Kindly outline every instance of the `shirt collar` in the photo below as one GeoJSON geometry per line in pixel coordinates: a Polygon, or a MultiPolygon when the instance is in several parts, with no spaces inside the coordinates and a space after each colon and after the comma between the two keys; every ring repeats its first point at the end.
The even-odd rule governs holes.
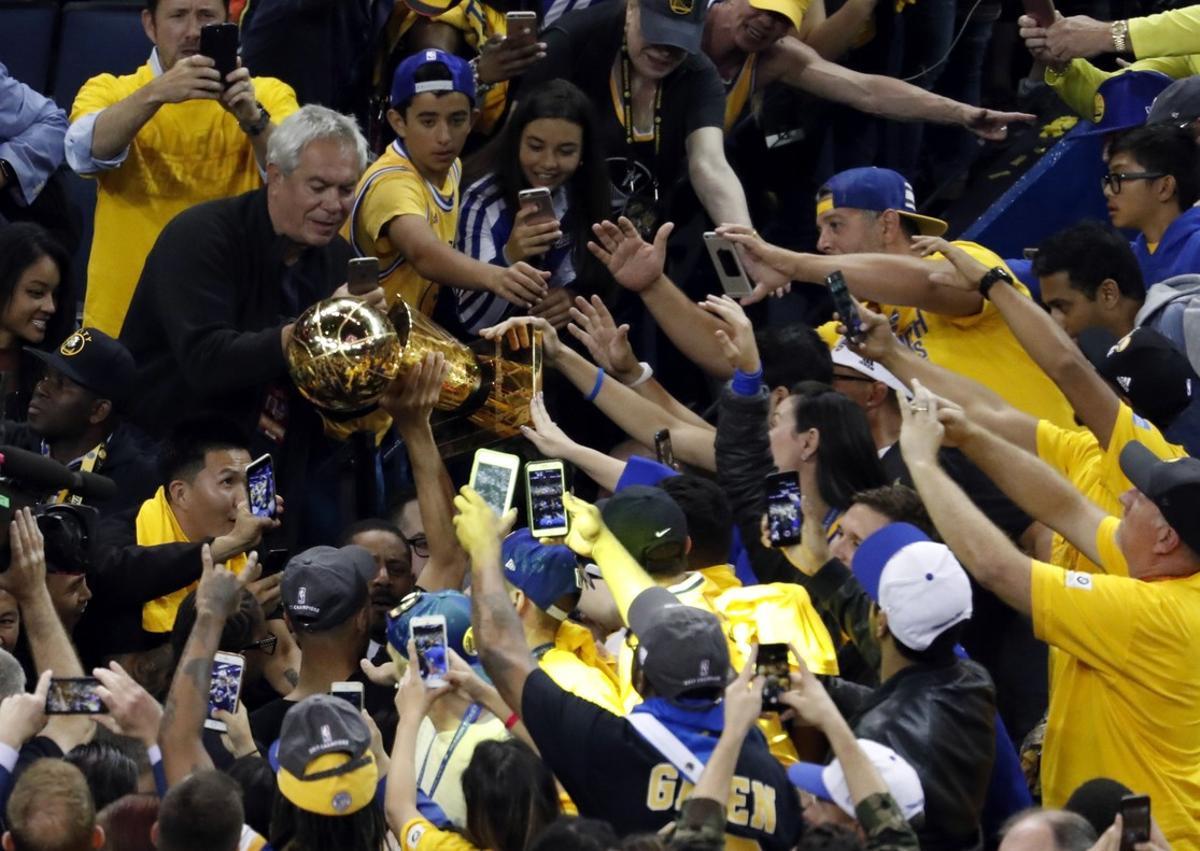
{"type": "Polygon", "coordinates": [[[154,77],[160,76],[164,73],[156,47],[152,49],[148,62],[154,77]]]}

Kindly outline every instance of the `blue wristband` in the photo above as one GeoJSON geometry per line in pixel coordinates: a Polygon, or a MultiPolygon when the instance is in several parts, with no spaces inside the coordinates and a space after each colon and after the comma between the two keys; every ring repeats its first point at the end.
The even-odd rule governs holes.
{"type": "Polygon", "coordinates": [[[587,397],[587,402],[593,402],[597,397],[601,389],[605,376],[605,371],[603,368],[599,368],[595,383],[590,393],[587,397]]]}
{"type": "Polygon", "coordinates": [[[737,369],[736,368],[731,383],[731,389],[736,395],[747,396],[753,396],[757,394],[761,385],[761,381],[763,373],[761,367],[755,373],[749,374],[737,369]]]}

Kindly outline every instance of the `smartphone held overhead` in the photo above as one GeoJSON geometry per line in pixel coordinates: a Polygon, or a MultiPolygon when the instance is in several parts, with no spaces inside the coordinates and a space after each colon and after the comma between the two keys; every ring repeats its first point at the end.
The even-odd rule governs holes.
{"type": "Polygon", "coordinates": [[[226,723],[213,717],[217,711],[225,711],[231,714],[236,714],[245,665],[245,657],[236,653],[217,652],[214,656],[210,686],[208,716],[203,724],[206,728],[222,732],[227,730],[226,723]]]}
{"type": "Polygon", "coordinates": [[[422,679],[427,687],[436,688],[448,684],[447,675],[449,671],[449,661],[446,620],[444,615],[413,616],[410,627],[411,637],[416,649],[418,670],[422,679]]]}
{"type": "Polygon", "coordinates": [[[478,449],[475,454],[469,480],[469,486],[499,515],[505,514],[512,505],[516,482],[521,469],[521,459],[515,455],[487,449],[478,449]]]}
{"type": "Polygon", "coordinates": [[[563,499],[566,488],[564,463],[555,459],[529,463],[525,466],[528,523],[532,535],[537,538],[564,536],[568,530],[568,520],[563,499]]]}

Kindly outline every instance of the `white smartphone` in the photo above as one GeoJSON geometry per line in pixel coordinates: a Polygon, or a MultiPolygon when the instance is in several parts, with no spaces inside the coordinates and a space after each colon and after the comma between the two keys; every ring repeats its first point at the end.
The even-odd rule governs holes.
{"type": "Polygon", "coordinates": [[[713,232],[705,232],[703,235],[705,243],[725,293],[732,297],[742,297],[750,295],[753,291],[753,285],[746,274],[733,243],[713,232]]]}
{"type": "Polygon", "coordinates": [[[550,189],[545,187],[540,187],[531,189],[521,190],[518,194],[519,205],[523,207],[531,205],[535,206],[536,210],[528,219],[529,223],[557,220],[554,208],[550,189]]]}
{"type": "Polygon", "coordinates": [[[276,492],[272,459],[269,452],[251,462],[246,468],[246,474],[249,499],[249,507],[252,514],[258,517],[271,517],[275,514],[276,502],[276,492]]]}
{"type": "Polygon", "coordinates": [[[245,660],[243,655],[235,653],[217,652],[214,656],[210,688],[208,716],[203,724],[206,728],[222,732],[227,731],[227,724],[212,717],[217,710],[224,710],[232,714],[236,712],[244,672],[245,660]]]}
{"type": "Polygon", "coordinates": [[[506,39],[514,42],[519,46],[531,45],[536,41],[538,26],[537,14],[533,11],[513,11],[505,13],[506,25],[506,39]]]}
{"type": "Polygon", "coordinates": [[[414,616],[410,624],[411,636],[416,648],[419,672],[427,688],[437,688],[446,684],[449,667],[447,632],[445,615],[414,616]]]}
{"type": "Polygon", "coordinates": [[[521,466],[521,460],[517,455],[486,449],[478,449],[475,453],[468,485],[479,494],[493,509],[499,515],[503,515],[511,506],[518,474],[521,466]]]}
{"type": "Polygon", "coordinates": [[[529,462],[525,467],[528,521],[531,534],[536,538],[564,536],[568,530],[568,519],[563,500],[565,489],[565,474],[563,462],[559,460],[529,462]]]}
{"type": "Polygon", "coordinates": [[[340,681],[331,683],[330,695],[341,698],[352,704],[358,711],[362,711],[364,707],[364,684],[360,682],[346,681],[340,681]]]}

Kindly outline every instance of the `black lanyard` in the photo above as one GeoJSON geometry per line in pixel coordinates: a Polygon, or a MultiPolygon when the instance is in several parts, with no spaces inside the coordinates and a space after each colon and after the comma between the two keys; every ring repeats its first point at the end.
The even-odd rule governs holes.
{"type": "MultiPolygon", "coordinates": [[[[627,141],[631,146],[635,143],[630,64],[626,43],[622,46],[622,70],[621,81],[622,105],[627,141]]],[[[661,107],[663,87],[661,80],[656,85],[656,90],[653,114],[654,152],[656,161],[659,153],[661,141],[661,107]]]]}

